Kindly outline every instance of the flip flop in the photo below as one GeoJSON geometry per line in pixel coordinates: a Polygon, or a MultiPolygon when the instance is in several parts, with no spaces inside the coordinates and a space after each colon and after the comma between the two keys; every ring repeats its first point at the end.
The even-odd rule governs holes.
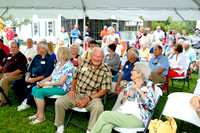
{"type": "Polygon", "coordinates": [[[30,116],[27,118],[30,120],[36,119],[38,117],[34,115],[30,116]]]}
{"type": "Polygon", "coordinates": [[[37,120],[34,120],[29,123],[30,125],[34,125],[42,122],[43,121],[40,121],[36,119],[37,120]]]}

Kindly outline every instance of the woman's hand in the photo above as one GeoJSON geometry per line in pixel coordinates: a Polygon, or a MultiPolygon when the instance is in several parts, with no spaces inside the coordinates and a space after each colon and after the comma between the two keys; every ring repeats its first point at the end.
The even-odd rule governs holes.
{"type": "Polygon", "coordinates": [[[126,95],[132,97],[134,96],[133,92],[134,91],[128,90],[126,95]]]}
{"type": "Polygon", "coordinates": [[[141,91],[140,86],[139,86],[136,84],[134,84],[132,88],[133,89],[137,91],[137,92],[141,91]]]}

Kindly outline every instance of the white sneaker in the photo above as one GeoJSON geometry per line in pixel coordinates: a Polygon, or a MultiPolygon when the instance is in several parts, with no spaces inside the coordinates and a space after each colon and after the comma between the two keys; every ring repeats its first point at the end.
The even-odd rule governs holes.
{"type": "Polygon", "coordinates": [[[27,103],[27,99],[23,99],[25,100],[21,103],[21,105],[16,108],[21,108],[21,106],[27,103]]]}
{"type": "Polygon", "coordinates": [[[21,105],[19,106],[21,107],[18,107],[17,111],[21,111],[31,107],[31,106],[27,104],[23,104],[21,105]]]}

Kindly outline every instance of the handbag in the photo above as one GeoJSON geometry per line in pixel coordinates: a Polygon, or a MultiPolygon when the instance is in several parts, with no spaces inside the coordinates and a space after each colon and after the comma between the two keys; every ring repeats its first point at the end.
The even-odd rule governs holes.
{"type": "MultiPolygon", "coordinates": [[[[52,88],[54,86],[44,86],[41,88],[52,88]]],[[[50,81],[46,81],[43,83],[52,83],[50,81]]]]}
{"type": "Polygon", "coordinates": [[[162,120],[155,119],[150,121],[150,123],[148,127],[149,131],[149,133],[176,133],[177,127],[176,121],[171,117],[166,117],[167,121],[163,122],[162,120]]]}

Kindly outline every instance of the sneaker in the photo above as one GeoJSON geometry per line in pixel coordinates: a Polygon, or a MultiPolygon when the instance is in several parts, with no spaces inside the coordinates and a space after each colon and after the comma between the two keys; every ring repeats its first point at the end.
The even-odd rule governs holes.
{"type": "Polygon", "coordinates": [[[22,104],[24,105],[20,105],[20,106],[17,110],[17,111],[21,111],[31,107],[31,106],[27,104],[22,104]]]}
{"type": "Polygon", "coordinates": [[[23,99],[25,100],[21,103],[21,105],[16,108],[22,108],[20,107],[27,103],[27,99],[23,99]]]}

